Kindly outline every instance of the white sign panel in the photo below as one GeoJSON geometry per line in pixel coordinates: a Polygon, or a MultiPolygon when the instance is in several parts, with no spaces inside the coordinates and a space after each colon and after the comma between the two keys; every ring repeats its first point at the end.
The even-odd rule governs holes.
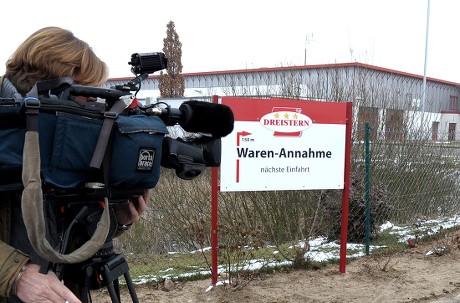
{"type": "Polygon", "coordinates": [[[346,126],[346,103],[340,103],[278,99],[262,99],[222,97],[222,104],[228,105],[234,113],[235,119],[234,129],[232,133],[222,139],[222,158],[220,170],[220,191],[227,191],[308,190],[319,189],[342,189],[344,185],[346,126]]]}

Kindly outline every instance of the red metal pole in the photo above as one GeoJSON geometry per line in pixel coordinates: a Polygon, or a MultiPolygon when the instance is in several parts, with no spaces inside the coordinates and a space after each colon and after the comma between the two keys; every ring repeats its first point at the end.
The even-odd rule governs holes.
{"type": "MultiPolygon", "coordinates": [[[[218,193],[220,189],[218,184],[219,168],[217,167],[212,167],[211,171],[212,175],[211,182],[211,260],[212,264],[211,265],[212,285],[216,285],[218,278],[218,193]]],[[[212,99],[213,103],[218,103],[218,96],[213,96],[212,99]]]]}
{"type": "Polygon", "coordinates": [[[218,193],[219,189],[218,180],[218,170],[217,166],[212,168],[211,204],[211,249],[212,253],[211,257],[212,261],[212,285],[216,285],[218,278],[218,193]]]}
{"type": "Polygon", "coordinates": [[[350,181],[351,161],[352,134],[352,102],[347,102],[346,112],[347,112],[346,132],[345,155],[344,180],[344,185],[342,197],[342,211],[341,226],[340,249],[340,262],[339,269],[341,273],[345,273],[346,263],[347,244],[348,224],[349,202],[350,181]]]}

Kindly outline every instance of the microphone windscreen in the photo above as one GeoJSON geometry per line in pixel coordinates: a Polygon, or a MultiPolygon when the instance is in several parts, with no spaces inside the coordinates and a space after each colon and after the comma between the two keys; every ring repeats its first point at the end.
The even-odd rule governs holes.
{"type": "Polygon", "coordinates": [[[197,132],[208,133],[212,135],[212,137],[218,138],[223,137],[229,134],[233,131],[234,123],[234,116],[232,110],[226,105],[194,100],[190,100],[182,103],[179,109],[182,113],[182,117],[179,121],[179,125],[186,131],[191,132],[197,132]]]}

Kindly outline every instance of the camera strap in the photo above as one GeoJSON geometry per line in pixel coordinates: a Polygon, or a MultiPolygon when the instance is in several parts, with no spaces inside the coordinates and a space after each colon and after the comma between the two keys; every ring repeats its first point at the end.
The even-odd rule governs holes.
{"type": "Polygon", "coordinates": [[[121,112],[122,112],[130,105],[133,100],[132,94],[120,97],[110,109],[104,113],[104,119],[103,123],[96,146],[93,156],[90,163],[90,167],[96,168],[100,168],[105,155],[115,120],[121,112]]]}
{"type": "Polygon", "coordinates": [[[24,222],[30,242],[37,253],[46,260],[56,263],[78,263],[88,259],[97,253],[104,244],[108,235],[110,227],[110,215],[109,202],[107,198],[105,200],[103,213],[97,225],[96,230],[90,239],[78,249],[68,254],[61,254],[53,248],[46,238],[46,225],[43,207],[43,197],[41,177],[41,165],[39,139],[38,124],[38,118],[40,102],[37,98],[24,98],[24,104],[26,108],[26,114],[27,130],[25,136],[23,156],[23,161],[22,180],[24,188],[22,195],[22,210],[24,222]]]}

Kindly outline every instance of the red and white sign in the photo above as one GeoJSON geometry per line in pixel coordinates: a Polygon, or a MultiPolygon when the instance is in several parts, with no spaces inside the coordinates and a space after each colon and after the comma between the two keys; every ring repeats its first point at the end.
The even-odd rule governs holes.
{"type": "Polygon", "coordinates": [[[220,191],[292,190],[335,189],[342,189],[344,185],[345,152],[346,130],[346,103],[325,102],[274,98],[270,99],[262,99],[231,97],[222,97],[221,103],[230,107],[234,113],[235,121],[233,132],[222,139],[222,159],[220,169],[220,191]]]}

